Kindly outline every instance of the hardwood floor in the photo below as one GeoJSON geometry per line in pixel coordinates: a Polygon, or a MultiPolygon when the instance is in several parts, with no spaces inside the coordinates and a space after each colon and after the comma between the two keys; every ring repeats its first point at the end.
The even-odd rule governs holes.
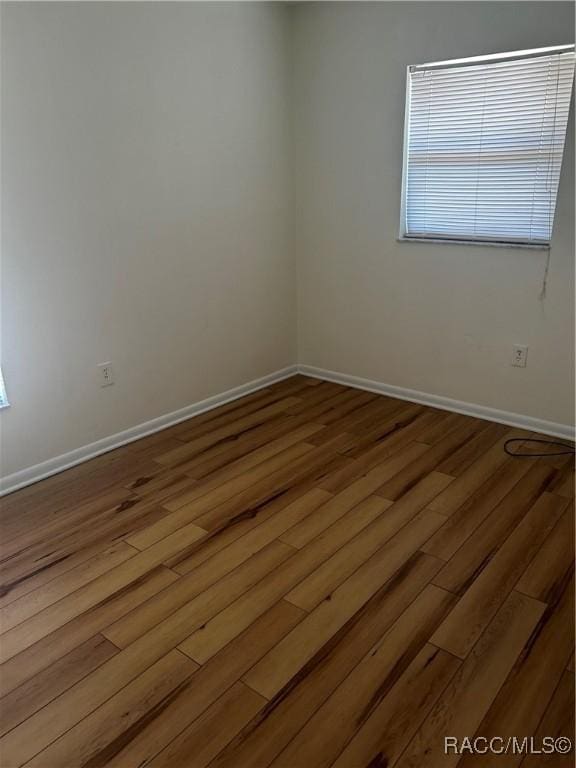
{"type": "Polygon", "coordinates": [[[506,438],[531,436],[520,430],[297,376],[105,455],[6,497],[2,502],[0,579],[1,665],[0,765],[4,768],[30,767],[201,768],[397,768],[574,765],[574,756],[444,754],[444,737],[574,737],[572,712],[574,705],[574,466],[571,457],[513,459],[502,451],[506,438]]]}

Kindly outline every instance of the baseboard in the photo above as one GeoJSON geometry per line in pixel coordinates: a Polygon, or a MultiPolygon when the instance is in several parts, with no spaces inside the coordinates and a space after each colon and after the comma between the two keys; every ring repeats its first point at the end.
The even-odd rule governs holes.
{"type": "Polygon", "coordinates": [[[305,375],[389,396],[395,398],[467,415],[568,440],[575,440],[575,428],[571,426],[544,420],[517,413],[500,410],[485,406],[387,384],[346,374],[331,371],[307,365],[298,365],[298,372],[305,375]]]}
{"type": "Polygon", "coordinates": [[[174,425],[206,411],[213,409],[289,377],[297,373],[400,399],[508,425],[568,440],[575,440],[575,429],[571,426],[444,397],[306,365],[293,365],[258,379],[131,428],[12,474],[0,478],[0,497],[63,471],[97,456],[174,425]]]}
{"type": "Polygon", "coordinates": [[[105,453],[205,412],[287,378],[297,373],[297,366],[293,365],[215,396],[203,400],[136,426],[25,469],[0,478],[0,497],[58,473],[105,453]]]}

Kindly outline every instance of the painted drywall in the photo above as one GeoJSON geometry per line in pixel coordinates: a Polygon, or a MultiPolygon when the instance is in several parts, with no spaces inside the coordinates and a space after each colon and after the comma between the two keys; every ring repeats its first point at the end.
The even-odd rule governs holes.
{"type": "Polygon", "coordinates": [[[574,4],[549,2],[432,2],[378,3],[298,3],[293,15],[293,125],[295,154],[296,246],[299,292],[299,361],[304,364],[565,424],[573,424],[574,168],[572,113],[561,179],[546,298],[539,300],[546,263],[545,251],[489,247],[398,243],[406,66],[423,62],[573,42],[574,4]],[[524,369],[510,366],[513,344],[529,344],[528,366],[524,369]]]}
{"type": "Polygon", "coordinates": [[[288,128],[288,8],[270,3],[49,3],[2,3],[2,186],[3,366],[11,407],[1,412],[4,475],[15,472],[255,379],[295,362],[295,265],[290,246],[288,128]],[[96,364],[112,360],[116,379],[114,386],[100,389],[96,364]]]}
{"type": "Polygon", "coordinates": [[[40,3],[2,3],[2,358],[11,406],[0,413],[4,475],[9,475],[178,410],[299,361],[307,365],[567,424],[572,423],[573,321],[573,147],[569,143],[563,169],[546,299],[538,300],[547,254],[538,251],[397,243],[406,65],[429,60],[569,42],[574,13],[569,3],[157,3],[40,3]],[[528,368],[520,370],[509,365],[512,343],[530,345],[528,368]],[[116,385],[100,389],[96,364],[113,361],[116,385]]]}

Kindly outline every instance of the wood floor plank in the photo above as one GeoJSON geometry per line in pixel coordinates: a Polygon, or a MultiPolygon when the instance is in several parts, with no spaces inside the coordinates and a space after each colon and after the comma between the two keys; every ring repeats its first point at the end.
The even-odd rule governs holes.
{"type": "Polygon", "coordinates": [[[307,401],[296,402],[287,408],[287,413],[295,416],[304,415],[308,421],[319,421],[319,423],[326,424],[326,418],[330,421],[340,418],[343,413],[342,408],[346,414],[348,408],[353,407],[357,401],[358,396],[358,392],[340,385],[334,385],[335,389],[328,397],[311,396],[307,401]]]}
{"type": "MultiPolygon", "coordinates": [[[[0,518],[0,760],[5,767],[72,768],[284,768],[434,768],[469,765],[473,758],[444,753],[444,736],[564,734],[574,691],[567,681],[574,666],[574,599],[573,456],[513,458],[504,451],[505,440],[517,436],[529,450],[529,432],[300,375],[293,376],[91,460],[4,498],[0,518]]],[[[522,756],[499,756],[499,763],[518,766],[522,756]]],[[[498,765],[482,754],[475,765],[498,765]]]]}
{"type": "Polygon", "coordinates": [[[357,768],[361,766],[393,766],[461,664],[455,657],[427,643],[409,665],[392,688],[362,721],[355,723],[356,733],[333,764],[334,768],[357,768]]]}
{"type": "Polygon", "coordinates": [[[93,459],[89,463],[74,467],[64,473],[51,477],[32,487],[25,489],[2,499],[3,542],[7,542],[17,536],[29,535],[42,526],[55,520],[61,520],[70,513],[73,517],[82,505],[92,503],[109,493],[111,488],[122,494],[126,490],[122,487],[150,470],[150,459],[142,460],[140,456],[132,452],[125,454],[126,446],[93,459]],[[26,491],[31,491],[29,505],[23,504],[23,509],[19,508],[18,501],[26,491]],[[20,513],[11,517],[4,511],[10,506],[9,498],[15,498],[12,507],[20,513]],[[10,522],[4,520],[5,516],[10,522]]]}
{"type": "Polygon", "coordinates": [[[550,467],[533,466],[522,482],[516,485],[512,490],[493,510],[447,563],[436,578],[435,583],[441,587],[459,594],[463,594],[507,538],[541,494],[545,492],[556,471],[550,467]]]}
{"type": "Polygon", "coordinates": [[[2,562],[0,566],[0,595],[4,596],[19,586],[31,580],[39,574],[47,574],[47,579],[51,578],[54,567],[69,559],[83,549],[90,549],[95,540],[106,546],[110,543],[109,537],[97,535],[102,531],[106,534],[112,530],[116,532],[118,524],[122,533],[126,519],[125,511],[131,509],[139,500],[135,497],[125,497],[120,502],[117,498],[96,509],[85,518],[65,527],[51,535],[40,536],[30,541],[22,541],[22,536],[2,548],[2,562]]]}
{"type": "MultiPolygon", "coordinates": [[[[312,425],[312,423],[303,418],[286,415],[272,421],[247,430],[240,435],[218,443],[205,449],[190,459],[182,463],[174,470],[192,479],[199,480],[221,469],[225,468],[235,461],[244,457],[268,443],[296,430],[302,426],[312,425]]],[[[314,426],[325,429],[321,423],[314,426]]]]}
{"type": "Polygon", "coordinates": [[[396,401],[395,407],[384,411],[383,418],[374,419],[369,422],[364,421],[355,428],[349,430],[358,437],[354,446],[346,450],[346,455],[352,458],[361,460],[365,463],[371,460],[378,462],[395,450],[420,436],[427,425],[436,422],[439,417],[427,411],[421,406],[404,402],[396,401]]]}
{"type": "Polygon", "coordinates": [[[429,472],[435,469],[449,456],[457,453],[459,449],[466,446],[469,440],[482,428],[476,420],[471,423],[458,427],[447,434],[444,438],[424,452],[419,458],[408,465],[395,476],[383,484],[377,493],[393,501],[397,500],[412,487],[414,483],[426,476],[429,472]]]}
{"type": "Polygon", "coordinates": [[[4,633],[0,647],[0,662],[4,662],[32,645],[43,637],[53,632],[75,617],[128,585],[160,565],[163,561],[205,535],[205,531],[193,525],[189,525],[121,564],[55,603],[51,605],[4,633]]]}
{"type": "Polygon", "coordinates": [[[177,581],[177,575],[164,567],[160,566],[111,596],[86,611],[54,632],[46,636],[6,662],[0,668],[0,677],[2,692],[6,694],[34,677],[107,626],[171,584],[177,581]]]}
{"type": "Polygon", "coordinates": [[[460,754],[444,753],[444,736],[453,736],[460,740],[474,734],[476,730],[541,617],[545,607],[540,602],[514,592],[499,611],[480,640],[464,663],[459,668],[436,704],[421,726],[396,764],[400,768],[454,767],[460,760],[460,754]]]}
{"type": "Polygon", "coordinates": [[[331,494],[319,488],[310,488],[305,484],[284,497],[284,495],[259,508],[257,514],[246,516],[238,520],[227,521],[217,528],[209,532],[205,538],[200,540],[193,551],[188,551],[185,558],[179,556],[170,561],[170,567],[179,574],[189,573],[219,552],[226,550],[223,556],[229,560],[235,560],[238,550],[252,554],[276,538],[282,540],[282,535],[311,515],[315,514],[316,510],[332,498],[331,494]],[[235,542],[239,542],[235,548],[230,545],[235,542]]]}
{"type": "MultiPolygon", "coordinates": [[[[180,579],[169,589],[143,604],[105,629],[105,635],[118,646],[123,648],[168,617],[174,612],[225,577],[275,541],[278,532],[284,525],[288,526],[303,513],[312,512],[323,500],[325,492],[315,490],[286,510],[286,516],[278,519],[273,518],[259,526],[203,562],[188,575],[180,579]]],[[[288,547],[285,551],[289,553],[293,550],[288,547]]]]}
{"type": "MultiPolygon", "coordinates": [[[[535,733],[559,683],[574,647],[574,574],[568,574],[564,590],[558,594],[555,603],[547,606],[506,680],[479,727],[478,734],[489,738],[496,735],[504,737],[530,735],[535,733]]],[[[483,764],[488,768],[498,765],[498,755],[487,755],[483,764]]],[[[508,765],[519,765],[522,755],[508,756],[508,765]]]]}
{"type": "Polygon", "coordinates": [[[566,468],[562,469],[557,479],[552,485],[550,490],[560,496],[571,499],[574,499],[575,493],[575,472],[573,468],[566,468]]]}
{"type": "Polygon", "coordinates": [[[57,661],[2,698],[0,702],[0,736],[6,733],[54,699],[118,652],[118,648],[101,635],[95,635],[62,657],[57,661]]]}
{"type": "MultiPolygon", "coordinates": [[[[304,412],[297,416],[284,415],[246,430],[240,434],[219,442],[202,450],[192,458],[178,464],[178,471],[184,472],[191,477],[199,479],[207,475],[273,440],[293,431],[299,427],[312,424],[313,420],[308,417],[308,413],[304,412]]],[[[325,399],[324,383],[312,388],[308,386],[304,388],[320,394],[320,399],[325,399]]],[[[304,395],[303,391],[299,391],[300,398],[308,404],[312,398],[304,395]]],[[[322,423],[316,425],[322,427],[322,423]]]]}
{"type": "MultiPolygon", "coordinates": [[[[189,768],[191,759],[195,768],[205,768],[243,727],[255,716],[265,703],[264,699],[238,681],[197,720],[189,726],[156,757],[148,764],[153,768],[189,768]]],[[[124,767],[127,763],[118,763],[118,768],[124,767]]],[[[109,767],[115,763],[108,763],[109,767]]]]}
{"type": "Polygon", "coordinates": [[[487,451],[463,472],[452,486],[436,498],[431,508],[438,512],[449,515],[453,513],[477,490],[502,468],[503,464],[524,466],[528,469],[527,465],[517,459],[513,460],[505,453],[503,447],[506,440],[525,436],[526,432],[519,430],[509,430],[487,451]]]}
{"type": "Polygon", "coordinates": [[[432,447],[445,438],[447,434],[455,429],[472,423],[471,418],[463,415],[442,410],[432,409],[426,409],[426,414],[431,417],[429,425],[422,431],[418,437],[418,442],[422,442],[432,447]]]}
{"type": "Polygon", "coordinates": [[[318,488],[305,489],[293,493],[294,500],[287,496],[271,502],[260,509],[257,515],[237,521],[232,525],[226,523],[218,529],[212,531],[203,539],[199,540],[198,545],[193,552],[188,551],[186,558],[179,557],[169,564],[178,573],[183,575],[192,571],[219,552],[225,550],[222,556],[229,562],[236,562],[237,551],[252,554],[276,538],[281,540],[284,533],[300,523],[331,498],[331,494],[318,488]],[[234,542],[238,542],[236,547],[231,546],[234,542]]]}
{"type": "Polygon", "coordinates": [[[286,392],[280,389],[273,390],[270,386],[231,401],[215,409],[208,410],[178,424],[173,429],[173,434],[180,440],[185,442],[203,434],[203,428],[208,424],[214,425],[214,428],[260,409],[294,394],[294,392],[286,392]]]}
{"type": "Polygon", "coordinates": [[[440,464],[436,467],[438,471],[455,477],[459,476],[468,469],[491,448],[494,444],[499,443],[503,436],[509,431],[508,427],[498,424],[492,424],[485,421],[485,426],[470,440],[465,443],[461,448],[450,455],[440,464]]]}
{"type": "Polygon", "coordinates": [[[384,512],[392,503],[379,497],[369,496],[314,540],[314,544],[310,544],[301,551],[307,553],[328,537],[336,530],[343,530],[347,534],[352,533],[353,537],[318,566],[297,585],[286,594],[286,600],[309,612],[351,574],[396,532],[399,527],[395,519],[390,519],[384,512]]]}
{"type": "Polygon", "coordinates": [[[18,579],[11,582],[4,582],[3,587],[0,591],[0,607],[4,607],[37,589],[41,588],[54,579],[59,577],[103,552],[110,546],[109,542],[105,544],[98,543],[92,546],[84,547],[77,552],[59,561],[53,561],[47,569],[37,569],[22,579],[18,579]]]}
{"type": "Polygon", "coordinates": [[[57,698],[0,739],[0,752],[11,767],[18,768],[79,722],[178,645],[195,626],[199,626],[277,566],[289,554],[287,545],[274,543],[250,560],[227,579],[223,580],[169,616],[166,620],[143,635],[57,698]]]}
{"type": "MultiPolygon", "coordinates": [[[[211,730],[213,712],[222,715],[220,699],[253,664],[301,620],[303,612],[287,603],[280,601],[262,616],[235,640],[195,673],[193,685],[182,691],[177,701],[171,701],[161,713],[136,733],[132,733],[130,739],[122,739],[109,746],[107,751],[108,768],[136,768],[156,759],[161,766],[167,759],[194,744],[194,759],[197,755],[198,740],[203,744],[220,744],[219,752],[227,744],[208,737],[203,728],[211,730]],[[166,747],[166,755],[161,751],[166,747]]],[[[227,732],[228,724],[221,721],[217,724],[221,739],[227,732]]],[[[264,701],[256,693],[250,703],[264,701]]]]}
{"type": "MultiPolygon", "coordinates": [[[[324,427],[313,424],[300,427],[267,443],[263,446],[253,451],[198,481],[193,489],[169,500],[164,504],[165,508],[174,511],[212,491],[221,491],[226,488],[231,488],[233,495],[266,476],[312,450],[312,445],[305,445],[305,439],[324,427]]],[[[228,496],[223,495],[221,501],[227,500],[228,496]]]]}
{"type": "Polygon", "coordinates": [[[216,408],[197,415],[175,426],[171,434],[185,439],[188,432],[192,433],[198,427],[207,423],[216,424],[221,424],[224,416],[229,420],[237,419],[239,415],[245,415],[266,406],[292,396],[306,397],[314,391],[304,377],[294,376],[233,400],[216,408]]]}
{"type": "Polygon", "coordinates": [[[240,765],[244,768],[265,768],[279,754],[311,716],[334,691],[361,659],[383,635],[426,585],[439,566],[435,558],[418,553],[407,561],[395,577],[382,587],[366,602],[348,620],[287,683],[215,760],[212,768],[232,768],[240,765]]]}
{"type": "Polygon", "coordinates": [[[76,526],[87,520],[93,520],[101,513],[117,507],[133,495],[126,488],[114,488],[72,509],[65,511],[59,511],[57,515],[49,516],[40,524],[28,529],[20,535],[9,540],[7,538],[2,540],[2,545],[0,565],[12,559],[13,555],[29,551],[36,552],[32,548],[40,542],[45,542],[63,531],[67,533],[72,525],[76,526]]]}
{"type": "Polygon", "coordinates": [[[271,699],[323,645],[378,589],[400,569],[402,565],[440,525],[443,519],[433,513],[421,512],[362,566],[334,591],[329,600],[325,600],[311,613],[274,649],[255,666],[245,678],[248,685],[265,697],[271,699]]]}
{"type": "Polygon", "coordinates": [[[128,537],[140,529],[154,523],[169,513],[154,503],[134,497],[126,500],[117,506],[107,510],[105,514],[97,519],[86,521],[81,525],[19,553],[4,564],[0,571],[2,582],[0,592],[11,597],[23,586],[29,591],[30,585],[34,588],[54,578],[80,562],[84,562],[123,537],[128,537]],[[60,568],[65,563],[68,567],[60,568]]]}
{"type": "Polygon", "coordinates": [[[197,438],[189,440],[182,445],[167,452],[157,457],[156,460],[159,464],[167,466],[177,466],[193,457],[203,450],[255,426],[265,423],[270,420],[285,412],[289,406],[299,402],[298,398],[288,397],[273,404],[230,422],[197,438]]]}
{"type": "Polygon", "coordinates": [[[300,411],[310,409],[327,402],[332,402],[334,398],[347,393],[347,388],[343,385],[334,382],[324,381],[320,381],[314,389],[304,390],[300,390],[302,404],[293,404],[292,409],[298,408],[300,411]]]}
{"type": "Polygon", "coordinates": [[[325,533],[304,549],[300,550],[278,568],[273,580],[261,582],[195,632],[179,646],[181,650],[200,663],[204,663],[235,637],[261,613],[283,596],[296,584],[300,582],[333,553],[337,551],[359,531],[366,527],[378,515],[384,511],[389,502],[376,500],[357,512],[358,507],[353,510],[353,514],[331,526],[325,533]]]}
{"type": "Polygon", "coordinates": [[[539,549],[540,543],[547,535],[567,507],[568,501],[554,495],[543,493],[489,562],[481,571],[462,597],[454,609],[432,637],[431,642],[460,658],[465,658],[539,549]]]}
{"type": "MultiPolygon", "coordinates": [[[[301,442],[307,442],[311,444],[310,438],[319,432],[325,431],[325,426],[318,424],[303,424],[288,432],[268,441],[263,445],[218,469],[197,479],[196,490],[185,497],[187,502],[224,483],[229,480],[258,466],[264,461],[301,442]]],[[[172,508],[167,504],[167,508],[172,508]]]]}
{"type": "MultiPolygon", "coordinates": [[[[538,745],[542,743],[545,737],[555,739],[562,737],[570,739],[573,746],[576,742],[576,737],[574,721],[575,701],[575,684],[574,675],[568,672],[564,672],[536,732],[535,738],[538,745]]],[[[557,751],[549,754],[534,754],[526,756],[521,763],[521,768],[571,768],[574,763],[574,754],[572,749],[564,755],[557,751]]]]}
{"type": "MultiPolygon", "coordinates": [[[[318,511],[314,518],[307,519],[283,536],[283,540],[295,547],[302,548],[329,526],[361,501],[374,493],[384,480],[392,476],[408,463],[423,452],[426,448],[419,446],[411,445],[394,457],[373,468],[363,476],[338,493],[318,511]]],[[[325,489],[324,483],[320,483],[320,488],[325,489]]]]}
{"type": "Polygon", "coordinates": [[[320,445],[340,434],[347,432],[358,435],[362,441],[367,431],[373,428],[375,423],[381,424],[385,418],[392,418],[393,414],[398,412],[398,402],[385,397],[375,397],[366,403],[324,428],[318,433],[310,438],[311,444],[320,445]]]}
{"type": "MultiPolygon", "coordinates": [[[[354,391],[350,390],[343,394],[339,402],[334,402],[333,406],[317,417],[322,424],[328,427],[337,423],[349,416],[358,412],[367,404],[377,399],[377,395],[364,391],[354,391]]],[[[296,406],[288,409],[288,412],[297,415],[300,411],[300,406],[296,406]]]]}
{"type": "MultiPolygon", "coordinates": [[[[502,465],[500,469],[469,496],[459,508],[450,514],[446,522],[442,527],[426,544],[424,548],[428,553],[448,561],[483,522],[488,516],[524,477],[530,469],[529,465],[510,460],[502,465]]],[[[430,502],[429,508],[443,514],[447,511],[445,507],[438,508],[436,502],[461,480],[462,476],[453,481],[447,489],[430,502]]]]}
{"type": "MultiPolygon", "coordinates": [[[[385,500],[387,507],[379,507],[377,497],[369,497],[363,504],[369,504],[378,511],[374,521],[365,528],[351,541],[317,568],[296,587],[286,595],[286,599],[309,612],[324,599],[360,565],[370,557],[421,510],[426,506],[428,502],[453,479],[439,473],[431,473],[396,503],[385,500]]],[[[362,505],[354,509],[355,516],[362,505]]]]}
{"type": "Polygon", "coordinates": [[[161,503],[164,499],[183,492],[187,490],[195,485],[194,479],[184,474],[178,470],[168,470],[160,466],[156,466],[152,471],[140,476],[126,485],[126,488],[139,497],[144,498],[153,497],[157,503],[161,503]]]}
{"type": "Polygon", "coordinates": [[[246,403],[267,393],[281,399],[299,392],[305,393],[311,387],[297,377],[293,377],[289,382],[281,382],[217,408],[184,423],[171,427],[105,454],[31,486],[3,498],[0,520],[3,541],[7,542],[16,533],[31,532],[40,520],[41,525],[54,515],[60,516],[84,502],[98,497],[107,491],[115,484],[125,487],[137,482],[151,474],[151,469],[158,468],[157,463],[152,468],[149,459],[167,451],[171,447],[176,447],[182,442],[174,439],[182,430],[189,429],[192,424],[215,418],[230,409],[243,407],[246,403]]]}
{"type": "Polygon", "coordinates": [[[259,412],[272,405],[276,405],[281,401],[285,401],[287,397],[298,397],[299,393],[306,389],[303,385],[288,393],[284,391],[262,391],[251,396],[229,403],[231,407],[209,411],[183,423],[177,431],[178,440],[189,442],[219,429],[224,426],[243,418],[259,412]]]}
{"type": "Polygon", "coordinates": [[[0,609],[0,631],[5,632],[35,614],[66,596],[132,557],[137,553],[136,549],[121,541],[108,548],[87,561],[53,579],[44,585],[5,606],[0,609]]]}
{"type": "Polygon", "coordinates": [[[321,478],[334,466],[341,466],[347,460],[337,454],[339,446],[346,444],[349,436],[344,435],[320,448],[314,448],[288,466],[282,468],[246,489],[227,501],[197,517],[197,524],[209,531],[216,529],[224,523],[252,513],[271,500],[279,497],[307,480],[313,485],[321,485],[321,478]]]}
{"type": "MultiPolygon", "coordinates": [[[[418,436],[423,429],[436,417],[424,412],[416,406],[411,406],[403,417],[393,418],[383,430],[379,437],[370,436],[367,440],[367,446],[361,441],[343,453],[354,461],[344,468],[333,472],[322,482],[322,487],[331,492],[336,493],[344,489],[354,481],[364,476],[373,468],[382,463],[410,445],[418,436]]],[[[425,446],[420,450],[425,453],[425,446]]]]}
{"type": "Polygon", "coordinates": [[[553,601],[554,597],[564,580],[567,571],[573,566],[574,560],[575,521],[573,505],[570,504],[543,543],[539,551],[518,582],[516,589],[521,592],[546,603],[553,601]]]}
{"type": "Polygon", "coordinates": [[[429,637],[455,602],[455,596],[430,585],[416,599],[400,617],[382,639],[362,660],[330,698],[318,710],[272,765],[276,768],[292,768],[296,765],[308,765],[317,768],[328,768],[354,734],[385,698],[399,678],[422,649],[429,637]]]}
{"type": "MultiPolygon", "coordinates": [[[[48,568],[37,568],[24,577],[11,582],[4,582],[3,587],[0,591],[0,609],[30,593],[45,586],[54,579],[59,578],[68,572],[102,554],[114,545],[115,541],[97,541],[71,554],[67,557],[51,562],[48,568]]],[[[145,525],[146,521],[141,524],[145,525]]]]}
{"type": "Polygon", "coordinates": [[[178,697],[184,689],[194,682],[192,677],[197,667],[192,661],[176,650],[172,650],[97,709],[56,740],[26,764],[31,768],[51,768],[64,765],[88,768],[101,768],[108,763],[107,745],[119,738],[128,738],[149,720],[154,718],[168,703],[178,697]]]}
{"type": "MultiPolygon", "coordinates": [[[[278,541],[274,541],[257,549],[255,553],[245,552],[232,563],[226,562],[224,568],[221,561],[228,559],[226,554],[215,563],[208,562],[205,568],[199,569],[186,579],[180,579],[170,587],[115,623],[101,631],[105,636],[121,648],[130,647],[135,641],[174,623],[180,632],[179,615],[207,615],[207,620],[231,603],[265,575],[272,562],[276,568],[294,554],[294,549],[278,541]]],[[[189,631],[180,636],[176,646],[205,621],[190,624],[189,631]]]]}
{"type": "Polygon", "coordinates": [[[236,477],[210,491],[205,494],[188,501],[189,493],[174,500],[170,515],[127,539],[131,545],[143,550],[188,524],[192,523],[210,510],[219,506],[230,499],[237,499],[240,494],[272,474],[274,483],[278,475],[278,471],[285,467],[289,473],[293,471],[292,467],[295,460],[304,456],[314,450],[311,446],[301,443],[290,448],[260,465],[258,471],[236,477]]]}

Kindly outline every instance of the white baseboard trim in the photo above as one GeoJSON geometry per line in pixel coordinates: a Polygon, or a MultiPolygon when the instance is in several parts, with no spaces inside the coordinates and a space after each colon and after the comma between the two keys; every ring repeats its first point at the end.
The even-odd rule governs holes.
{"type": "Polygon", "coordinates": [[[298,365],[298,372],[305,375],[389,396],[395,398],[475,417],[564,439],[575,440],[575,427],[544,420],[521,414],[501,410],[485,406],[387,384],[346,374],[331,371],[307,365],[298,365]]]}
{"type": "Polygon", "coordinates": [[[519,414],[422,392],[306,365],[293,365],[215,396],[203,400],[179,410],[159,417],[25,469],[0,478],[0,497],[34,483],[146,436],[162,430],[287,378],[297,373],[400,399],[508,425],[568,440],[575,440],[575,427],[519,414]]]}
{"type": "Polygon", "coordinates": [[[297,366],[293,365],[211,397],[133,427],[33,466],[0,478],[0,497],[63,471],[88,460],[188,419],[292,376],[298,372],[297,366]]]}

